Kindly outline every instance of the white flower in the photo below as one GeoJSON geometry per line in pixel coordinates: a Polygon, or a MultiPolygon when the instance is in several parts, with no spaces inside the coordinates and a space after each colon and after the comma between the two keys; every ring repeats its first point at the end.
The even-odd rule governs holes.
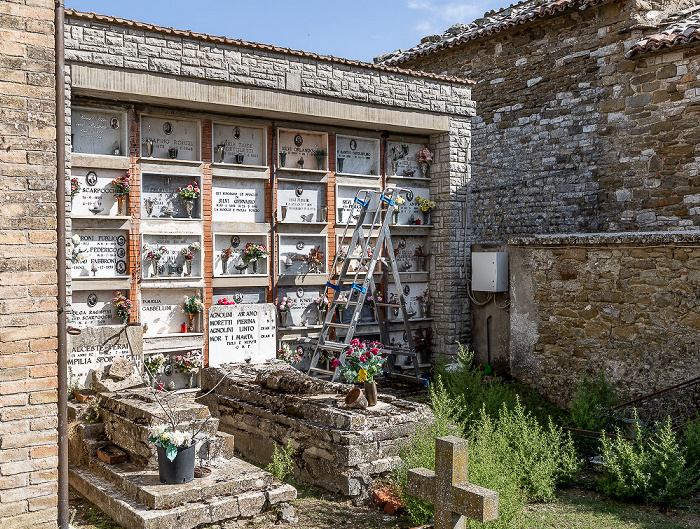
{"type": "Polygon", "coordinates": [[[79,235],[75,234],[71,239],[72,243],[74,246],[78,246],[80,242],[80,238],[79,235]]]}
{"type": "Polygon", "coordinates": [[[185,447],[191,445],[191,437],[189,433],[181,432],[176,431],[169,433],[170,437],[169,440],[172,445],[180,447],[185,447]]]}
{"type": "Polygon", "coordinates": [[[149,251],[150,247],[151,246],[147,243],[144,243],[143,246],[143,251],[145,252],[149,251]]]}
{"type": "Polygon", "coordinates": [[[189,245],[190,250],[195,251],[200,249],[201,247],[200,243],[198,242],[194,242],[189,245]]]}
{"type": "Polygon", "coordinates": [[[163,425],[157,425],[149,428],[149,437],[161,438],[165,432],[167,428],[167,426],[163,425]]]}

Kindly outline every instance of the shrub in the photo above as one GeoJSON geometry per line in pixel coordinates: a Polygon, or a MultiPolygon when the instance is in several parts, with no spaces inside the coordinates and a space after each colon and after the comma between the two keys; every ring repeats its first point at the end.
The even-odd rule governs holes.
{"type": "Polygon", "coordinates": [[[596,431],[601,431],[605,429],[607,418],[599,413],[603,410],[613,406],[619,402],[612,385],[607,381],[602,371],[598,379],[591,379],[587,375],[580,381],[575,394],[570,404],[571,419],[574,426],[581,429],[596,431]]]}
{"type": "Polygon", "coordinates": [[[690,467],[700,468],[700,415],[695,421],[687,425],[686,426],[683,431],[683,438],[686,449],[686,464],[690,467]]]}
{"type": "Polygon", "coordinates": [[[293,472],[293,458],[295,451],[291,444],[291,440],[288,440],[286,447],[274,443],[274,451],[272,457],[272,461],[266,468],[278,481],[285,481],[293,472]]]}
{"type": "Polygon", "coordinates": [[[602,490],[607,494],[621,499],[632,500],[639,500],[665,507],[674,505],[683,497],[692,493],[698,486],[694,484],[698,476],[695,468],[686,466],[685,450],[679,445],[671,426],[670,418],[657,427],[655,434],[643,430],[635,413],[634,420],[636,439],[626,439],[621,436],[619,428],[617,432],[618,437],[613,439],[602,437],[602,453],[604,476],[601,482],[602,490]]]}

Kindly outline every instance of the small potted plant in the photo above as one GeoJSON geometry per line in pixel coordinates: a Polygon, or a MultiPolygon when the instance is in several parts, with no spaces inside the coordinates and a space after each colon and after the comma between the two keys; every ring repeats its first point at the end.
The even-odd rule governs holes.
{"type": "Polygon", "coordinates": [[[248,265],[252,264],[252,273],[257,275],[258,271],[257,266],[258,260],[267,257],[269,253],[264,245],[259,245],[249,242],[246,246],[242,254],[242,258],[244,263],[248,265]]]}
{"type": "Polygon", "coordinates": [[[168,251],[166,247],[162,245],[160,246],[152,246],[145,242],[143,246],[143,251],[146,253],[145,258],[151,262],[153,268],[151,277],[158,277],[158,264],[163,258],[168,251]]]}
{"type": "Polygon", "coordinates": [[[193,295],[195,296],[189,297],[185,295],[183,305],[183,311],[188,315],[189,321],[188,328],[188,332],[194,332],[194,324],[193,320],[195,315],[203,311],[205,307],[198,294],[193,295]]]}
{"type": "Polygon", "coordinates": [[[159,478],[161,483],[174,484],[187,483],[194,478],[195,455],[196,451],[192,436],[189,432],[178,431],[175,424],[157,425],[149,428],[148,440],[156,445],[158,454],[159,478]]]}
{"type": "Polygon", "coordinates": [[[287,363],[293,366],[300,362],[302,358],[303,353],[303,349],[300,347],[296,349],[292,349],[287,343],[283,343],[281,349],[279,349],[277,357],[287,363]]]}
{"type": "Polygon", "coordinates": [[[377,402],[377,391],[374,377],[382,372],[382,367],[387,359],[381,354],[382,344],[378,342],[363,342],[356,338],[350,342],[350,347],[346,352],[345,358],[340,364],[341,373],[349,383],[358,382],[364,383],[364,390],[369,406],[374,406],[377,402]]]}
{"type": "Polygon", "coordinates": [[[194,180],[193,183],[188,185],[187,187],[179,187],[178,192],[180,196],[183,200],[185,204],[188,216],[188,218],[192,218],[192,214],[194,205],[194,200],[200,197],[200,190],[196,182],[194,180]]]}
{"type": "Polygon", "coordinates": [[[122,292],[117,290],[114,293],[113,303],[115,307],[116,314],[119,319],[121,324],[125,324],[127,322],[132,311],[132,301],[123,294],[122,292]]]}
{"type": "Polygon", "coordinates": [[[183,355],[179,355],[174,358],[174,363],[177,369],[182,372],[189,375],[188,387],[190,388],[194,387],[194,375],[198,373],[203,366],[204,358],[200,351],[196,350],[192,350],[183,355]]]}
{"type": "Polygon", "coordinates": [[[126,215],[126,201],[129,195],[131,187],[131,171],[127,171],[124,175],[112,180],[111,183],[114,188],[114,194],[117,199],[118,207],[117,215],[126,215]]]}
{"type": "Polygon", "coordinates": [[[287,323],[288,315],[292,308],[294,304],[294,300],[290,297],[284,296],[280,301],[278,305],[279,312],[280,316],[280,322],[282,327],[286,327],[287,323]]]}
{"type": "Polygon", "coordinates": [[[222,266],[222,273],[223,275],[227,274],[227,272],[228,262],[231,257],[233,252],[233,249],[230,245],[229,247],[223,250],[222,251],[220,255],[222,266]]]}
{"type": "Polygon", "coordinates": [[[417,152],[418,163],[421,169],[422,174],[424,178],[429,178],[429,172],[430,166],[433,162],[434,152],[431,152],[427,147],[417,152]]]}
{"type": "Polygon", "coordinates": [[[325,149],[317,147],[313,152],[313,154],[316,158],[318,171],[319,170],[323,170],[324,168],[324,164],[325,158],[327,153],[325,149]]]}
{"type": "Polygon", "coordinates": [[[430,225],[430,215],[431,211],[436,207],[436,203],[428,198],[422,198],[419,196],[416,197],[416,202],[423,213],[424,219],[423,225],[430,225]]]}

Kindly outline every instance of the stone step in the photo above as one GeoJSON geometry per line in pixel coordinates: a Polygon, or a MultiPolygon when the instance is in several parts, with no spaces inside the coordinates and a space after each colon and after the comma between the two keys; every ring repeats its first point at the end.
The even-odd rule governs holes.
{"type": "MultiPolygon", "coordinates": [[[[100,508],[116,522],[130,529],[192,529],[202,525],[240,518],[252,518],[273,507],[282,505],[296,498],[296,490],[289,485],[277,483],[239,493],[233,492],[226,496],[212,496],[204,500],[187,502],[183,500],[173,507],[161,509],[153,509],[126,494],[109,482],[87,469],[79,467],[69,468],[69,482],[78,492],[100,508]]],[[[158,485],[161,490],[184,487],[190,483],[181,485],[158,485]]],[[[214,475],[214,471],[209,478],[196,479],[192,482],[210,480],[214,475]]],[[[202,487],[196,483],[193,488],[202,487]]]]}

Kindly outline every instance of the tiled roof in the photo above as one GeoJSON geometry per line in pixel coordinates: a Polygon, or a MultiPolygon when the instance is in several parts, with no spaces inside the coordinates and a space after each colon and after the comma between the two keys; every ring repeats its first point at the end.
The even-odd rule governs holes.
{"type": "Polygon", "coordinates": [[[400,68],[395,66],[376,64],[324,55],[265,44],[199,33],[188,30],[181,30],[110,16],[78,11],[73,9],[65,9],[65,16],[73,18],[125,26],[163,34],[231,45],[246,48],[330,62],[349,66],[365,68],[391,73],[395,73],[444,82],[463,84],[476,84],[472,80],[454,76],[447,76],[400,68]]]}
{"type": "Polygon", "coordinates": [[[425,56],[463,44],[537,19],[553,15],[573,7],[584,9],[610,0],[525,0],[509,7],[486,13],[484,17],[469,24],[457,24],[448,29],[443,35],[435,35],[424,38],[420,44],[406,51],[401,50],[375,58],[375,62],[393,65],[416,58],[425,56]]]}
{"type": "Polygon", "coordinates": [[[664,47],[669,47],[694,41],[700,41],[700,6],[693,7],[673,14],[661,22],[659,25],[666,28],[657,33],[650,35],[639,41],[626,53],[625,57],[630,58],[637,54],[641,54],[650,51],[654,51],[664,47]]]}

